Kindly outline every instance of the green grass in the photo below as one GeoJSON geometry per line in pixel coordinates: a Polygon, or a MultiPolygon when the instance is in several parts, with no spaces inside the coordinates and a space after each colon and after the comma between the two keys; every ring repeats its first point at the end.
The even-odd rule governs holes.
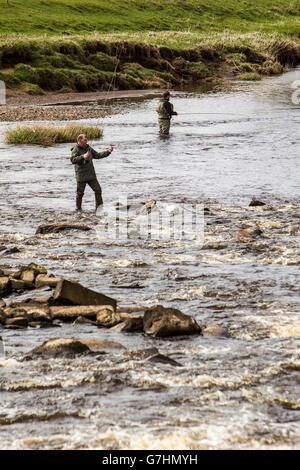
{"type": "Polygon", "coordinates": [[[109,0],[25,0],[8,0],[0,0],[1,13],[0,20],[0,78],[8,88],[18,88],[29,94],[41,94],[47,91],[74,91],[78,92],[106,90],[110,89],[163,88],[182,86],[189,81],[197,81],[217,75],[222,64],[226,64],[235,76],[246,74],[269,75],[282,72],[288,67],[297,65],[300,61],[300,47],[297,35],[300,31],[300,0],[205,0],[109,0]]]}
{"type": "Polygon", "coordinates": [[[178,30],[206,32],[230,30],[240,32],[275,32],[297,34],[300,29],[300,5],[299,0],[225,0],[109,0],[45,0],[9,0],[9,4],[4,0],[0,0],[1,13],[0,22],[0,31],[4,34],[18,33],[51,35],[63,32],[74,34],[95,31],[108,33],[130,31],[155,31],[178,30]]]}
{"type": "Polygon", "coordinates": [[[34,37],[23,35],[14,35],[8,38],[0,39],[0,80],[3,80],[8,88],[18,88],[29,94],[41,94],[47,91],[81,92],[114,89],[163,88],[179,86],[190,81],[196,82],[209,77],[217,76],[219,69],[226,64],[231,68],[233,74],[254,73],[262,75],[269,75],[282,72],[288,67],[300,63],[300,49],[299,42],[282,34],[250,33],[245,34],[229,32],[217,33],[177,32],[167,32],[147,32],[77,35],[69,36],[34,37]]]}
{"type": "Polygon", "coordinates": [[[15,129],[9,129],[6,133],[6,142],[10,144],[22,145],[26,144],[33,145],[37,145],[50,146],[56,143],[65,143],[76,142],[78,134],[85,134],[88,138],[93,140],[102,138],[103,133],[102,129],[97,128],[71,124],[64,127],[48,127],[39,125],[35,126],[22,126],[15,129]]]}

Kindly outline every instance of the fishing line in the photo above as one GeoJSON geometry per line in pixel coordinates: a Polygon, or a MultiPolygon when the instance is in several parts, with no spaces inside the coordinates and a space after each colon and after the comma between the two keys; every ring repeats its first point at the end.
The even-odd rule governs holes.
{"type": "Polygon", "coordinates": [[[222,112],[224,113],[216,112],[199,112],[185,113],[187,112],[181,113],[179,112],[178,114],[179,116],[184,115],[229,115],[248,116],[257,116],[261,114],[273,114],[274,112],[283,111],[288,111],[288,109],[282,108],[277,109],[279,110],[265,111],[264,111],[256,113],[240,113],[222,112]]]}
{"type": "MultiPolygon", "coordinates": [[[[114,85],[115,87],[115,82],[117,74],[117,69],[119,64],[122,51],[122,47],[117,47],[116,56],[115,54],[116,62],[112,77],[109,84],[104,100],[103,105],[105,107],[108,100],[108,97],[111,90],[114,85]]],[[[103,127],[103,124],[104,120],[107,116],[103,115],[98,124],[98,127],[103,127]]],[[[112,145],[114,144],[109,144],[112,145]]]]}

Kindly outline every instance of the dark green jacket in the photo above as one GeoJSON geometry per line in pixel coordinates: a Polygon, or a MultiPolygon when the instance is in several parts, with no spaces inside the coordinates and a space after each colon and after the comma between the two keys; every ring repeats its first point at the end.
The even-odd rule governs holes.
{"type": "Polygon", "coordinates": [[[156,110],[158,114],[159,119],[171,119],[172,115],[176,115],[178,114],[174,111],[174,107],[173,104],[168,101],[170,100],[162,99],[158,102],[158,104],[156,110]]]}
{"type": "Polygon", "coordinates": [[[77,144],[72,148],[72,152],[70,160],[75,166],[75,170],[76,178],[77,182],[86,182],[91,180],[96,179],[96,175],[93,163],[93,159],[100,159],[108,157],[111,153],[108,151],[100,152],[96,152],[93,148],[88,145],[86,147],[82,147],[77,144]],[[88,158],[86,161],[83,156],[87,151],[89,154],[88,158]]]}

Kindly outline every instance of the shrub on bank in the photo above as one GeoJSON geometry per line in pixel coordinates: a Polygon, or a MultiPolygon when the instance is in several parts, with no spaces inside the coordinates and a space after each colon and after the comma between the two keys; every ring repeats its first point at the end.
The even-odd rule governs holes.
{"type": "Polygon", "coordinates": [[[76,142],[78,134],[85,134],[89,140],[94,139],[99,139],[102,137],[103,133],[102,129],[98,128],[76,125],[68,125],[64,127],[47,127],[38,125],[36,126],[24,126],[13,129],[9,129],[6,134],[6,142],[10,144],[22,145],[26,144],[31,145],[37,145],[50,146],[56,143],[67,143],[76,142]]]}
{"type": "Polygon", "coordinates": [[[256,81],[261,80],[262,76],[255,72],[248,72],[250,73],[245,73],[238,76],[239,81],[240,80],[249,81],[256,81]]]}

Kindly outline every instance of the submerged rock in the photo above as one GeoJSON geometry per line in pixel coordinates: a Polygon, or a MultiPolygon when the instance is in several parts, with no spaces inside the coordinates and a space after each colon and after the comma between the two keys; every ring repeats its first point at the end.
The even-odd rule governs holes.
{"type": "Polygon", "coordinates": [[[182,366],[181,364],[171,358],[160,353],[158,349],[154,347],[153,348],[149,348],[141,350],[131,351],[129,351],[126,353],[129,357],[132,360],[147,361],[155,363],[161,363],[168,364],[174,366],[182,366]]]}
{"type": "Polygon", "coordinates": [[[150,214],[153,209],[156,205],[156,200],[150,200],[150,201],[143,205],[140,209],[136,211],[136,215],[142,214],[145,213],[150,214]]]}
{"type": "Polygon", "coordinates": [[[116,350],[114,349],[121,350],[126,349],[121,343],[113,341],[97,340],[80,339],[79,341],[90,348],[93,351],[98,352],[104,350],[111,349],[116,350]]]}
{"type": "Polygon", "coordinates": [[[258,227],[252,231],[251,234],[254,238],[255,237],[263,235],[263,231],[258,227]]]}
{"type": "Polygon", "coordinates": [[[76,339],[62,338],[52,338],[47,340],[41,345],[35,348],[28,353],[25,358],[28,359],[34,358],[40,356],[53,356],[72,357],[76,355],[86,353],[90,351],[90,349],[87,345],[76,339]]]}
{"type": "Polygon", "coordinates": [[[12,248],[5,249],[5,250],[1,252],[1,256],[17,253],[21,251],[18,247],[10,247],[12,248]]]}
{"type": "Polygon", "coordinates": [[[264,202],[257,200],[254,196],[249,204],[250,207],[261,206],[265,206],[266,204],[264,202]]]}
{"type": "Polygon", "coordinates": [[[238,236],[241,237],[251,237],[250,233],[248,231],[244,230],[240,230],[238,233],[238,236]]]}
{"type": "Polygon", "coordinates": [[[232,338],[232,337],[227,329],[222,327],[217,327],[217,326],[215,327],[208,327],[204,329],[203,330],[203,335],[206,336],[224,337],[225,338],[232,338]]]}
{"type": "Polygon", "coordinates": [[[73,338],[52,338],[46,340],[43,344],[35,348],[27,353],[24,359],[33,359],[37,357],[73,357],[77,355],[98,352],[105,350],[119,350],[126,349],[123,345],[117,342],[111,341],[93,340],[73,338]]]}
{"type": "Polygon", "coordinates": [[[42,225],[37,228],[36,233],[37,234],[57,233],[62,231],[69,230],[78,230],[87,231],[91,230],[91,228],[87,226],[83,225],[61,224],[50,224],[48,225],[42,225]]]}
{"type": "Polygon", "coordinates": [[[179,335],[201,334],[202,328],[197,323],[194,318],[183,313],[179,310],[171,308],[166,308],[160,305],[159,305],[146,310],[143,319],[143,330],[146,334],[159,337],[163,337],[179,335]]]}
{"type": "Polygon", "coordinates": [[[117,325],[115,328],[121,331],[126,332],[142,332],[143,330],[143,317],[130,317],[132,318],[127,318],[117,325]]]}
{"type": "Polygon", "coordinates": [[[147,359],[147,362],[158,363],[168,364],[169,365],[183,367],[181,366],[183,365],[178,362],[167,356],[166,356],[159,353],[152,356],[147,359]]]}
{"type": "Polygon", "coordinates": [[[263,235],[263,231],[258,227],[257,228],[251,231],[245,230],[243,229],[239,231],[237,235],[239,239],[246,239],[253,240],[253,239],[262,235],[263,235]]]}
{"type": "Polygon", "coordinates": [[[159,354],[159,350],[155,347],[151,348],[148,348],[140,350],[131,350],[126,353],[126,355],[130,357],[130,359],[135,360],[145,360],[157,354],[159,354]]]}

